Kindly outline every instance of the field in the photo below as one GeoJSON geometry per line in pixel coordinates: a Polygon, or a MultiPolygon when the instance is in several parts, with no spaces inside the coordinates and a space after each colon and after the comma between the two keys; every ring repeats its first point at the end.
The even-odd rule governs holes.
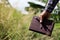
{"type": "Polygon", "coordinates": [[[55,23],[54,29],[51,37],[34,32],[30,31],[29,30],[29,26],[31,22],[31,20],[34,15],[32,14],[24,15],[19,12],[19,13],[14,10],[14,11],[11,15],[9,14],[11,16],[9,16],[6,14],[8,17],[4,16],[6,15],[1,14],[0,28],[0,40],[60,40],[60,23],[55,23]],[[5,18],[4,19],[4,17],[5,17],[5,18]]]}
{"type": "MultiPolygon", "coordinates": [[[[3,7],[5,6],[0,4],[0,40],[60,40],[60,23],[55,23],[54,29],[51,37],[34,32],[30,31],[29,32],[29,28],[31,21],[31,20],[34,15],[34,14],[31,13],[27,15],[20,14],[22,13],[12,8],[7,7],[3,7]]],[[[38,13],[37,15],[39,15],[38,13]]]]}

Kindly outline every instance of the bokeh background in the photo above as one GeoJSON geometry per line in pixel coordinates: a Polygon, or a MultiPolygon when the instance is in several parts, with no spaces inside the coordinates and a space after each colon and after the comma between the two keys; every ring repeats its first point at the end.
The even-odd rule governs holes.
{"type": "Polygon", "coordinates": [[[60,40],[60,2],[58,3],[56,7],[51,14],[50,20],[51,19],[55,21],[55,23],[54,27],[51,37],[47,36],[48,35],[44,35],[34,32],[30,31],[29,28],[32,18],[34,15],[39,16],[39,15],[44,9],[48,0],[0,0],[0,40],[60,40]]]}

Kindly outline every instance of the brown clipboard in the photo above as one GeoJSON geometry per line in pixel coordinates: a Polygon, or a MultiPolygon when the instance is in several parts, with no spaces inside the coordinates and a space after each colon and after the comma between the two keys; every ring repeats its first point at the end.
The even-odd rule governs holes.
{"type": "Polygon", "coordinates": [[[37,16],[34,16],[32,20],[30,25],[29,30],[36,32],[43,34],[50,36],[51,36],[54,26],[55,22],[52,20],[44,19],[42,23],[41,24],[39,20],[41,19],[37,16]]]}

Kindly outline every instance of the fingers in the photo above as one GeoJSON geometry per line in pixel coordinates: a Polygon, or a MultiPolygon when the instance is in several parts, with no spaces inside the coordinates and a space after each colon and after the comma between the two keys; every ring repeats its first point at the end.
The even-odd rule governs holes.
{"type": "Polygon", "coordinates": [[[38,16],[40,17],[40,23],[42,23],[43,17],[42,16],[38,16]]]}
{"type": "Polygon", "coordinates": [[[48,19],[50,17],[50,13],[45,12],[44,14],[44,12],[39,15],[40,19],[40,22],[41,24],[44,18],[48,19]]]}

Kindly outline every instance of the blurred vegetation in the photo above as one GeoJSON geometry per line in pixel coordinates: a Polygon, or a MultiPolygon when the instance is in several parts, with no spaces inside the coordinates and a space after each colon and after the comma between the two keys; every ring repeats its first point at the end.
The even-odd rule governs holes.
{"type": "MultiPolygon", "coordinates": [[[[37,2],[37,5],[35,1],[35,3],[33,2],[28,2],[30,5],[30,7],[26,7],[26,10],[32,12],[34,13],[32,14],[36,14],[39,13],[39,14],[44,10],[46,5],[45,6],[43,5],[40,4],[42,3],[38,4],[37,2]]],[[[60,22],[60,4],[59,6],[60,3],[58,3],[57,6],[57,8],[53,10],[52,14],[51,12],[51,17],[49,18],[53,18],[51,19],[55,20],[55,22],[60,22]]],[[[37,0],[40,1],[44,4],[48,3],[47,2],[47,0],[37,0]]]]}
{"type": "MultiPolygon", "coordinates": [[[[60,23],[55,23],[55,26],[51,37],[34,32],[30,31],[29,32],[29,28],[31,21],[31,20],[34,15],[33,13],[35,12],[32,13],[32,11],[30,11],[30,14],[26,15],[21,14],[21,12],[16,10],[17,9],[12,8],[8,1],[9,0],[2,0],[2,3],[0,3],[0,40],[60,40],[60,23]],[[8,3],[8,4],[7,5],[7,3],[8,3]]],[[[40,15],[38,14],[40,13],[36,14],[36,15],[40,15]]],[[[33,9],[32,7],[31,9],[33,9]]]]}

